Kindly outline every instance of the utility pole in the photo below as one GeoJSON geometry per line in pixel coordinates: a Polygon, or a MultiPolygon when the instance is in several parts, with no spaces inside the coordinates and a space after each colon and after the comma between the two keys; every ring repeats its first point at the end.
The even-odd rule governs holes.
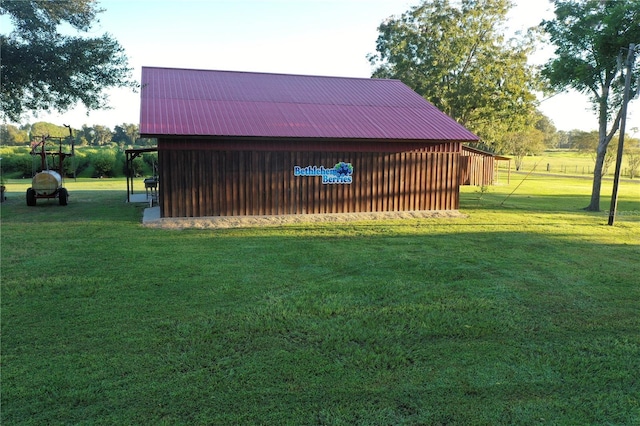
{"type": "Polygon", "coordinates": [[[629,46],[626,64],[626,68],[625,85],[623,97],[623,102],[621,116],[619,142],[616,161],[616,165],[611,202],[609,213],[608,225],[610,226],[614,225],[617,206],[619,179],[620,179],[624,140],[627,111],[627,105],[629,101],[630,95],[631,78],[633,66],[635,61],[635,51],[636,45],[632,42],[629,46]]]}

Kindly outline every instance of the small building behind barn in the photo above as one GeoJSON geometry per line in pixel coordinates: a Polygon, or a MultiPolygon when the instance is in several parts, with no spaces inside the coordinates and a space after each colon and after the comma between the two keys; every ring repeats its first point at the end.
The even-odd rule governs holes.
{"type": "Polygon", "coordinates": [[[485,186],[494,185],[498,181],[499,175],[497,166],[499,161],[508,161],[508,167],[507,184],[510,178],[510,158],[498,155],[468,146],[463,145],[462,149],[462,153],[460,161],[460,185],[485,186]]]}
{"type": "Polygon", "coordinates": [[[159,204],[162,217],[180,217],[368,212],[458,209],[462,149],[465,142],[478,142],[477,137],[398,80],[329,77],[143,67],[142,74],[140,132],[142,137],[158,138],[159,204]]]}

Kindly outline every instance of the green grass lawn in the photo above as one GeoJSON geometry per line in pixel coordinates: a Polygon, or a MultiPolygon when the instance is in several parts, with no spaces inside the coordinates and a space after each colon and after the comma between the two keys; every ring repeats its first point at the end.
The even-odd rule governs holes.
{"type": "MultiPolygon", "coordinates": [[[[26,207],[24,195],[28,182],[10,181],[7,201],[1,205],[2,317],[2,424],[54,424],[493,425],[497,424],[640,425],[640,184],[621,185],[618,220],[613,228],[606,225],[608,214],[582,212],[589,199],[590,180],[531,176],[507,199],[523,176],[517,174],[508,185],[491,187],[486,194],[468,186],[463,189],[461,210],[467,218],[393,220],[238,229],[169,231],[141,227],[142,206],[124,204],[125,180],[68,181],[69,206],[39,200],[36,207],[26,207]]],[[[604,183],[602,208],[607,210],[611,184],[604,183]]]]}

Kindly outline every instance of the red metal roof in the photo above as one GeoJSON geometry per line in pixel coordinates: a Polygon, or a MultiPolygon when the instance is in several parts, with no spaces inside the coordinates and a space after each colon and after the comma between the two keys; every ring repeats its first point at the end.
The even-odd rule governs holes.
{"type": "Polygon", "coordinates": [[[402,140],[475,141],[479,138],[456,122],[398,80],[327,77],[241,72],[142,67],[140,134],[147,137],[168,135],[309,138],[390,139],[402,140]]]}

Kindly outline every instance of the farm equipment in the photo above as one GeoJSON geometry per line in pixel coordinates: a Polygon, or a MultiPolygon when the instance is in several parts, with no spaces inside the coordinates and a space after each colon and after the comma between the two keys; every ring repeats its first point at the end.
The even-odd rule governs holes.
{"type": "Polygon", "coordinates": [[[32,180],[32,186],[26,190],[26,201],[28,206],[36,206],[36,199],[45,199],[58,198],[60,206],[66,206],[68,202],[68,193],[67,189],[63,187],[63,179],[64,173],[63,166],[65,158],[74,156],[75,152],[71,126],[66,126],[69,130],[69,137],[65,138],[59,137],[52,137],[48,135],[33,137],[31,143],[31,155],[40,157],[40,168],[38,172],[34,173],[32,180]],[[63,142],[67,139],[70,146],[70,151],[66,152],[63,149],[63,142]]]}

